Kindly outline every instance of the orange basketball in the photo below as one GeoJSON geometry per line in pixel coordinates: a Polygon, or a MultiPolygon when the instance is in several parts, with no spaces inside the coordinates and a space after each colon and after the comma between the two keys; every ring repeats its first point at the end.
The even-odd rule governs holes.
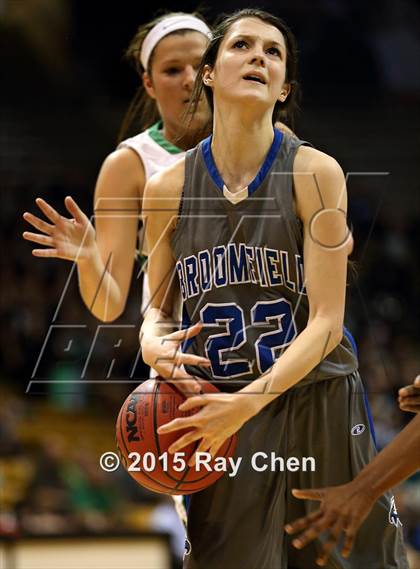
{"type": "MultiPolygon", "coordinates": [[[[144,381],[129,395],[122,406],[117,419],[116,430],[117,444],[122,463],[132,477],[141,485],[152,491],[169,494],[189,494],[200,491],[212,484],[223,475],[224,471],[214,471],[215,460],[219,457],[232,457],[236,446],[236,434],[229,438],[219,450],[217,456],[207,462],[196,467],[188,467],[188,461],[198,446],[199,440],[192,443],[173,455],[167,452],[172,443],[181,437],[186,431],[178,431],[162,435],[157,434],[158,428],[176,418],[185,417],[197,412],[200,408],[185,412],[178,411],[179,405],[185,400],[185,396],[172,384],[160,378],[144,381]]],[[[200,380],[202,393],[219,393],[218,389],[208,381],[200,380]]]]}

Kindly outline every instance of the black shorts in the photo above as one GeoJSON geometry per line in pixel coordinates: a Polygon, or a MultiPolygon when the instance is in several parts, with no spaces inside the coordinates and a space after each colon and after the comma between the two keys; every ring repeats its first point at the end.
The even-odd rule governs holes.
{"type": "MultiPolygon", "coordinates": [[[[191,496],[188,511],[188,539],[190,547],[184,558],[184,569],[315,569],[321,541],[317,540],[300,551],[292,547],[291,538],[284,533],[285,524],[309,513],[318,507],[318,502],[296,500],[291,493],[291,488],[312,488],[343,484],[350,481],[376,454],[370,418],[366,405],[364,388],[357,370],[349,376],[293,388],[275,400],[244,425],[239,433],[235,457],[243,457],[236,477],[229,477],[228,473],[207,489],[191,496]],[[289,462],[271,464],[272,457],[281,457],[289,462]],[[303,457],[315,458],[315,471],[311,469],[313,463],[303,457]],[[255,471],[265,467],[266,471],[255,471]]],[[[338,548],[333,551],[326,567],[349,569],[408,569],[401,529],[391,493],[387,493],[379,499],[358,532],[350,557],[346,561],[341,557],[338,548]]]]}

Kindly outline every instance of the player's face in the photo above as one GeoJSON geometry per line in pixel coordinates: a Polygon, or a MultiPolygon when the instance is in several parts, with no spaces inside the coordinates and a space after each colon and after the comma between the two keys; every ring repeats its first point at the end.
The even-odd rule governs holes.
{"type": "MultiPolygon", "coordinates": [[[[156,47],[153,54],[152,69],[152,78],[146,73],[143,78],[145,87],[149,95],[156,100],[162,118],[165,124],[173,130],[179,130],[184,127],[183,116],[189,104],[198,67],[208,43],[207,37],[198,32],[192,31],[181,35],[170,35],[162,39],[156,47]]],[[[208,109],[203,97],[191,126],[192,129],[200,127],[208,117],[208,109]]]]}
{"type": "Polygon", "coordinates": [[[284,36],[277,28],[256,18],[243,18],[232,25],[222,41],[219,49],[214,69],[208,71],[210,81],[213,88],[215,104],[218,97],[223,99],[246,102],[248,104],[260,104],[265,107],[274,105],[280,97],[282,89],[288,89],[285,84],[287,51],[284,36]]]}

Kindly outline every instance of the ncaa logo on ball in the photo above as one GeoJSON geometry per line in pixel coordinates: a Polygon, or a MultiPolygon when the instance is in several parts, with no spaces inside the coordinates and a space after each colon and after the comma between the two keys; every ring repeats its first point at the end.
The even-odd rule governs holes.
{"type": "Polygon", "coordinates": [[[355,436],[361,435],[365,430],[366,428],[364,424],[357,424],[352,427],[351,432],[352,435],[355,436]]]}
{"type": "Polygon", "coordinates": [[[140,441],[140,435],[138,430],[137,421],[137,411],[136,407],[139,398],[135,395],[131,394],[127,407],[126,414],[126,432],[128,436],[128,442],[140,441]]]}

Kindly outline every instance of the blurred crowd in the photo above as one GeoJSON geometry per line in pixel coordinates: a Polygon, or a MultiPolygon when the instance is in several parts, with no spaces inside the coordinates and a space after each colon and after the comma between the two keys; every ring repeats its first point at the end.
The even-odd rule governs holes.
{"type": "Polygon", "coordinates": [[[107,473],[99,467],[99,458],[103,449],[115,450],[112,434],[112,425],[105,425],[105,416],[96,410],[88,416],[86,412],[76,414],[72,410],[67,418],[65,412],[55,407],[51,413],[51,405],[16,396],[10,391],[2,391],[0,410],[0,459],[2,484],[0,530],[4,534],[60,534],[115,531],[139,526],[138,522],[129,518],[136,504],[153,506],[158,500],[157,496],[144,490],[122,471],[107,473]],[[98,437],[101,433],[101,441],[98,445],[98,437]]]}
{"type": "Polygon", "coordinates": [[[170,498],[150,492],[138,485],[121,467],[111,472],[104,471],[99,465],[102,452],[115,452],[114,421],[110,421],[102,409],[97,408],[88,413],[62,409],[40,400],[35,401],[17,396],[9,389],[2,388],[0,402],[0,537],[18,538],[22,536],[47,536],[122,535],[154,530],[171,534],[173,567],[178,567],[183,552],[184,536],[182,525],[175,512],[170,498]]]}

